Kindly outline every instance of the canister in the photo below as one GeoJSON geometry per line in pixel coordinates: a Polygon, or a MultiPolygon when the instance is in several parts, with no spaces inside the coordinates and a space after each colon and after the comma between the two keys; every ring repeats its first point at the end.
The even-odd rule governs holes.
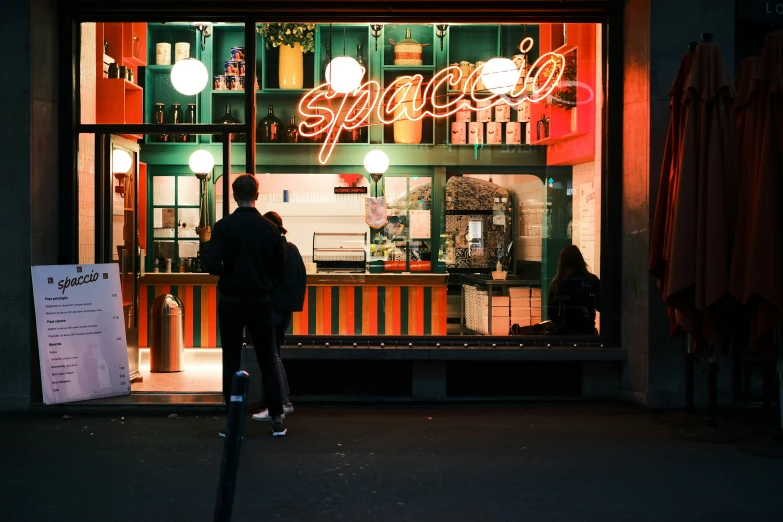
{"type": "Polygon", "coordinates": [[[506,122],[505,137],[505,144],[521,144],[521,124],[518,122],[506,122]]]}
{"type": "Polygon", "coordinates": [[[227,76],[231,76],[238,75],[239,71],[238,64],[238,62],[234,61],[226,61],[225,64],[225,75],[227,76]]]}
{"type": "Polygon", "coordinates": [[[468,144],[483,144],[483,122],[469,122],[468,125],[468,144]]]}
{"type": "Polygon", "coordinates": [[[523,102],[518,106],[517,115],[517,122],[530,122],[530,106],[529,102],[523,102]]]}
{"type": "Polygon", "coordinates": [[[176,42],[175,45],[175,63],[179,62],[180,60],[190,58],[190,44],[187,42],[176,42]]]}
{"type": "Polygon", "coordinates": [[[171,43],[156,43],[156,65],[171,65],[171,43]]]}
{"type": "Polygon", "coordinates": [[[451,143],[457,145],[466,143],[466,122],[457,121],[451,123],[451,143]]]}
{"type": "Polygon", "coordinates": [[[476,61],[474,70],[477,69],[482,68],[482,71],[479,71],[478,76],[478,81],[476,85],[476,90],[478,91],[482,91],[486,90],[486,88],[483,82],[483,81],[481,73],[483,72],[483,65],[486,63],[483,61],[476,61]]]}
{"type": "Polygon", "coordinates": [[[239,90],[240,88],[239,79],[241,78],[238,76],[227,76],[226,79],[227,85],[227,89],[230,90],[239,90]]]}
{"type": "Polygon", "coordinates": [[[495,122],[510,122],[510,106],[504,103],[495,107],[495,122]]]}
{"type": "Polygon", "coordinates": [[[243,61],[236,61],[237,65],[238,73],[239,76],[244,76],[245,74],[245,62],[243,61]]]}
{"type": "Polygon", "coordinates": [[[226,78],[224,75],[214,76],[213,89],[214,90],[227,90],[227,87],[226,78]]]}
{"type": "Polygon", "coordinates": [[[490,122],[486,124],[486,143],[491,145],[502,144],[502,122],[490,122]]]}
{"type": "Polygon", "coordinates": [[[455,118],[457,122],[470,122],[471,120],[471,112],[473,111],[467,110],[461,110],[456,113],[455,118]]]}
{"type": "Polygon", "coordinates": [[[235,61],[244,61],[245,59],[245,48],[243,47],[233,47],[231,48],[231,52],[232,60],[235,61]]]}
{"type": "Polygon", "coordinates": [[[492,121],[492,108],[488,106],[490,106],[492,102],[490,99],[482,99],[477,102],[477,106],[478,108],[476,120],[479,122],[488,122],[492,121]]]}
{"type": "Polygon", "coordinates": [[[458,87],[459,90],[464,90],[466,85],[467,79],[471,73],[471,66],[470,62],[466,61],[462,61],[458,64],[462,73],[462,77],[458,87]]]}

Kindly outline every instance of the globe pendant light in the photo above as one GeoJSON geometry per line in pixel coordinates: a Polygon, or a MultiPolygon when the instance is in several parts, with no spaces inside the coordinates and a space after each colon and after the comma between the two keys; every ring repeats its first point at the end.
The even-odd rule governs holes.
{"type": "Polygon", "coordinates": [[[188,58],[181,60],[175,64],[171,71],[171,78],[172,84],[177,91],[184,95],[190,96],[200,93],[207,85],[209,78],[209,74],[204,64],[200,61],[194,58],[188,58]]]}
{"type": "Polygon", "coordinates": [[[334,91],[345,94],[355,91],[360,85],[364,72],[358,62],[353,58],[346,56],[340,56],[332,60],[326,68],[326,79],[334,91]]]}
{"type": "Polygon", "coordinates": [[[207,175],[211,172],[214,167],[214,159],[211,153],[205,150],[196,150],[189,156],[189,166],[199,179],[206,179],[207,175]]]}
{"type": "MultiPolygon", "coordinates": [[[[338,93],[346,94],[355,91],[360,85],[365,72],[359,63],[355,59],[345,55],[346,30],[344,25],[344,55],[331,60],[326,69],[325,74],[325,79],[330,85],[332,89],[338,93]]],[[[331,37],[331,26],[330,28],[330,39],[331,37]]]]}
{"type": "Polygon", "coordinates": [[[505,58],[493,58],[484,64],[481,75],[482,81],[485,87],[494,94],[503,95],[509,93],[517,84],[520,72],[516,65],[512,60],[505,58]]]}

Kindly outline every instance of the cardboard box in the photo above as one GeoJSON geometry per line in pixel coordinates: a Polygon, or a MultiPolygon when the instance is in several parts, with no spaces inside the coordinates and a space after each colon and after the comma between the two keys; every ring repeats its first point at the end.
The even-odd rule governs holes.
{"type": "Polygon", "coordinates": [[[501,306],[508,307],[510,302],[508,296],[493,296],[492,299],[492,306],[495,307],[499,307],[501,306]]]}
{"type": "Polygon", "coordinates": [[[541,298],[542,293],[541,292],[541,288],[539,287],[533,287],[535,288],[531,288],[531,297],[536,298],[536,297],[541,298]]]}
{"type": "Polygon", "coordinates": [[[531,293],[531,287],[510,287],[509,290],[509,295],[511,298],[530,297],[531,293]]]}
{"type": "Polygon", "coordinates": [[[509,317],[510,313],[510,309],[509,307],[497,306],[493,306],[492,309],[492,316],[495,317],[509,317]]]}
{"type": "Polygon", "coordinates": [[[531,308],[539,308],[542,306],[542,302],[541,298],[531,298],[530,304],[531,308]]]}
{"type": "Polygon", "coordinates": [[[512,297],[510,300],[510,306],[513,307],[528,307],[529,309],[531,301],[529,297],[517,298],[512,297]]]}

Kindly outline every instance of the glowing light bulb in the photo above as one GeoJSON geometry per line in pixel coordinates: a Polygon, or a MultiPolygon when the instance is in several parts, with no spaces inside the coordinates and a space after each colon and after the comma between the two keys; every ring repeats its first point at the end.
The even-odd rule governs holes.
{"type": "Polygon", "coordinates": [[[177,91],[184,95],[194,95],[200,93],[207,85],[209,78],[209,74],[205,65],[200,61],[194,58],[188,58],[181,60],[175,64],[171,71],[171,78],[172,84],[177,91]]]}
{"type": "Polygon", "coordinates": [[[353,58],[346,56],[342,56],[333,59],[326,68],[325,78],[333,90],[339,93],[349,93],[354,91],[360,86],[364,71],[359,63],[353,58]]]}
{"type": "Polygon", "coordinates": [[[482,81],[485,87],[490,91],[496,94],[507,94],[516,86],[519,78],[519,70],[512,60],[505,58],[494,58],[484,64],[482,72],[482,81]]]}

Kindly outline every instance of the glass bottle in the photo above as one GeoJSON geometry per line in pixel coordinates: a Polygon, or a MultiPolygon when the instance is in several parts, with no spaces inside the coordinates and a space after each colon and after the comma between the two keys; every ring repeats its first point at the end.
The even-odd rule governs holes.
{"type": "MultiPolygon", "coordinates": [[[[242,123],[235,117],[234,117],[231,111],[231,105],[227,103],[226,110],[224,116],[217,120],[216,123],[224,124],[229,125],[236,125],[242,123]]],[[[240,143],[245,141],[245,134],[240,134],[232,133],[231,137],[233,142],[240,142],[240,143]]],[[[217,142],[222,142],[222,135],[216,135],[213,140],[217,142]]]]}
{"type": "Polygon", "coordinates": [[[267,143],[283,142],[283,122],[274,115],[273,105],[268,105],[268,115],[259,121],[257,130],[258,142],[267,143]]]}
{"type": "Polygon", "coordinates": [[[332,58],[331,53],[331,45],[326,43],[325,47],[325,51],[323,56],[321,65],[322,83],[326,83],[326,69],[330,62],[332,58]]]}
{"type": "MultiPolygon", "coordinates": [[[[188,105],[187,110],[185,114],[185,124],[197,124],[197,117],[196,104],[192,103],[188,105]]],[[[185,135],[185,141],[192,142],[196,141],[196,135],[185,135]]]]}
{"type": "MultiPolygon", "coordinates": [[[[158,124],[165,124],[165,114],[164,103],[155,103],[155,110],[153,114],[153,123],[158,124]]],[[[154,141],[159,142],[168,142],[168,135],[164,134],[158,134],[154,136],[154,141]]]]}
{"type": "MultiPolygon", "coordinates": [[[[171,124],[183,124],[183,113],[181,108],[181,104],[177,103],[173,103],[171,106],[171,124]]],[[[185,134],[174,134],[171,141],[178,142],[185,141],[185,134]]]]}
{"type": "Polygon", "coordinates": [[[361,83],[364,83],[366,73],[367,69],[366,63],[364,62],[363,55],[363,45],[358,43],[357,48],[357,61],[362,68],[363,68],[365,72],[363,74],[362,78],[361,83]]]}
{"type": "Polygon", "coordinates": [[[286,141],[289,143],[299,143],[299,134],[295,119],[295,116],[291,116],[290,120],[290,124],[286,131],[286,141]]]}

